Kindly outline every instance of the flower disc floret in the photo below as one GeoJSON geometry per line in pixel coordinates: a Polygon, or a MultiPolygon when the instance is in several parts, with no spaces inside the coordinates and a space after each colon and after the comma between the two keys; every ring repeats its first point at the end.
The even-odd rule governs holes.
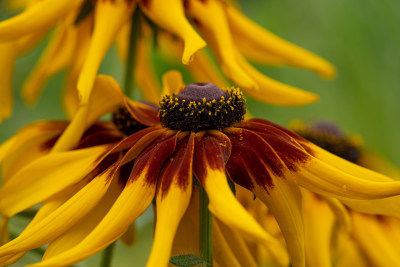
{"type": "Polygon", "coordinates": [[[117,111],[112,114],[112,120],[114,124],[118,129],[121,132],[129,136],[130,135],[139,131],[147,127],[139,122],[133,118],[129,111],[124,107],[120,107],[117,111]]]}
{"type": "Polygon", "coordinates": [[[159,117],[163,125],[171,129],[185,131],[191,130],[195,132],[208,129],[221,129],[229,126],[244,119],[245,109],[245,100],[241,91],[236,88],[231,88],[226,91],[222,90],[213,84],[209,83],[200,83],[196,84],[190,84],[182,90],[179,94],[165,95],[161,99],[160,104],[159,117]]]}

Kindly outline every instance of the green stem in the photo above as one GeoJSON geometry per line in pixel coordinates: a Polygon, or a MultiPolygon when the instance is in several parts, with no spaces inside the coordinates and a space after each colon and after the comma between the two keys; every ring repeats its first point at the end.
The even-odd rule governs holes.
{"type": "Polygon", "coordinates": [[[199,218],[200,222],[200,249],[201,257],[206,263],[201,266],[203,267],[208,267],[213,266],[213,253],[212,230],[212,216],[208,208],[209,200],[207,194],[201,185],[199,186],[200,190],[199,194],[200,208],[200,214],[199,218]]]}
{"type": "Polygon", "coordinates": [[[112,260],[113,252],[115,246],[115,242],[111,244],[102,252],[102,255],[100,267],[110,267],[111,265],[112,260]]]}
{"type": "Polygon", "coordinates": [[[126,64],[124,82],[124,91],[126,96],[131,97],[133,96],[133,77],[134,73],[133,73],[138,40],[141,34],[141,15],[140,8],[136,8],[132,16],[131,21],[131,27],[129,39],[129,46],[126,64]]]}

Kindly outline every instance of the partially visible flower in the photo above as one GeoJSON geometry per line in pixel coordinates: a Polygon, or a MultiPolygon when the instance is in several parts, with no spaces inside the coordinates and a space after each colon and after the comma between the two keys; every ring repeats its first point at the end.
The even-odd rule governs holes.
{"type": "MultiPolygon", "coordinates": [[[[400,197],[394,197],[378,200],[371,200],[363,202],[341,198],[336,199],[323,196],[304,190],[303,195],[303,205],[306,239],[306,252],[307,266],[331,266],[332,262],[336,262],[336,266],[348,266],[353,263],[359,266],[396,266],[400,264],[399,249],[397,243],[400,232],[400,197]]],[[[291,128],[300,135],[316,144],[341,157],[355,163],[374,170],[389,174],[398,179],[399,170],[392,166],[376,155],[371,159],[372,153],[364,147],[361,138],[357,136],[348,136],[332,123],[323,122],[307,125],[298,121],[291,124],[291,128]]]]}
{"type": "MultiPolygon", "coordinates": [[[[287,65],[314,70],[324,77],[332,77],[335,72],[333,67],[323,59],[280,38],[262,28],[247,18],[231,5],[219,0],[200,1],[196,0],[185,1],[181,0],[166,1],[158,0],[96,0],[61,0],[56,2],[49,0],[27,2],[25,11],[0,23],[0,73],[3,83],[1,87],[0,120],[10,116],[12,108],[11,80],[13,65],[16,59],[35,45],[51,28],[55,28],[52,37],[35,68],[23,86],[22,93],[25,101],[32,104],[36,101],[48,78],[63,69],[68,69],[64,101],[64,105],[68,115],[74,114],[78,105],[86,105],[97,73],[104,56],[117,38],[124,43],[118,45],[123,60],[127,61],[131,23],[134,10],[139,10],[147,17],[133,21],[142,25],[137,28],[137,43],[135,75],[137,84],[146,100],[154,103],[158,102],[159,88],[152,78],[154,71],[150,62],[149,47],[152,34],[148,34],[148,20],[154,22],[159,28],[174,36],[178,36],[184,43],[180,55],[184,64],[189,64],[195,57],[197,52],[208,43],[216,57],[222,70],[231,81],[241,87],[253,97],[273,104],[284,105],[300,105],[317,101],[317,95],[300,90],[273,80],[265,76],[249,64],[245,58],[254,59],[262,63],[277,65],[287,65]],[[202,38],[190,22],[203,33],[202,38]]],[[[202,58],[205,53],[200,53],[197,57],[202,58]]]]}
{"type": "Polygon", "coordinates": [[[124,102],[126,108],[119,109],[114,117],[114,125],[91,129],[91,125],[85,125],[86,133],[71,150],[55,153],[54,149],[73,124],[69,125],[53,147],[53,152],[34,161],[14,173],[1,188],[0,212],[8,218],[29,207],[44,201],[36,217],[20,236],[0,248],[0,256],[3,262],[15,261],[21,253],[50,242],[43,261],[33,266],[53,266],[61,263],[67,265],[80,261],[101,250],[121,236],[137,217],[156,199],[156,224],[153,246],[147,266],[166,266],[170,256],[176,231],[191,201],[193,188],[192,173],[207,193],[210,201],[209,208],[217,220],[217,228],[221,225],[265,245],[281,265],[287,264],[279,242],[264,230],[236,199],[229,186],[226,174],[231,181],[256,195],[268,208],[275,218],[283,234],[293,266],[305,266],[304,227],[302,216],[300,186],[328,197],[338,197],[356,202],[360,208],[368,208],[371,202],[386,202],[386,198],[400,194],[400,183],[336,157],[286,129],[263,119],[242,120],[245,111],[243,95],[235,87],[224,91],[211,84],[192,84],[185,87],[176,72],[164,77],[166,94],[160,102],[160,110],[153,106],[123,99],[116,83],[106,76],[98,77],[99,88],[103,89],[104,104],[112,93],[120,101],[101,109],[104,113],[124,102]]]}

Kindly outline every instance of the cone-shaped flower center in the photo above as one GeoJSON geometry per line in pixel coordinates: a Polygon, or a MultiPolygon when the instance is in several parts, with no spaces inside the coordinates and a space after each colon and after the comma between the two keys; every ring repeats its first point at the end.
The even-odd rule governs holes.
{"type": "Polygon", "coordinates": [[[190,84],[183,89],[179,94],[165,95],[161,98],[160,105],[159,116],[163,126],[176,130],[188,131],[187,130],[197,131],[209,129],[219,129],[230,126],[236,122],[242,121],[245,113],[245,100],[241,91],[233,88],[224,91],[213,84],[209,83],[197,83],[195,84],[190,84]]]}
{"type": "Polygon", "coordinates": [[[112,120],[118,129],[120,131],[128,136],[143,129],[147,127],[136,120],[135,120],[129,112],[125,107],[120,107],[117,111],[112,114],[112,120]]]}

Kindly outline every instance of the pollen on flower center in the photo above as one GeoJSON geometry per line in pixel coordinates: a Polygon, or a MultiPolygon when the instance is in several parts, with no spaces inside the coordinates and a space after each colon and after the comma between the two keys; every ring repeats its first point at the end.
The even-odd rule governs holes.
{"type": "Polygon", "coordinates": [[[117,111],[112,114],[112,120],[114,124],[118,129],[120,131],[128,136],[143,129],[147,127],[136,120],[135,120],[129,112],[125,107],[120,107],[117,111]]]}
{"type": "Polygon", "coordinates": [[[208,129],[219,129],[230,126],[236,122],[242,121],[245,113],[245,100],[242,93],[239,89],[232,88],[225,91],[210,83],[197,83],[190,84],[183,89],[179,94],[165,95],[161,99],[160,104],[159,117],[163,125],[171,129],[185,131],[189,130],[198,131],[208,129]]]}

